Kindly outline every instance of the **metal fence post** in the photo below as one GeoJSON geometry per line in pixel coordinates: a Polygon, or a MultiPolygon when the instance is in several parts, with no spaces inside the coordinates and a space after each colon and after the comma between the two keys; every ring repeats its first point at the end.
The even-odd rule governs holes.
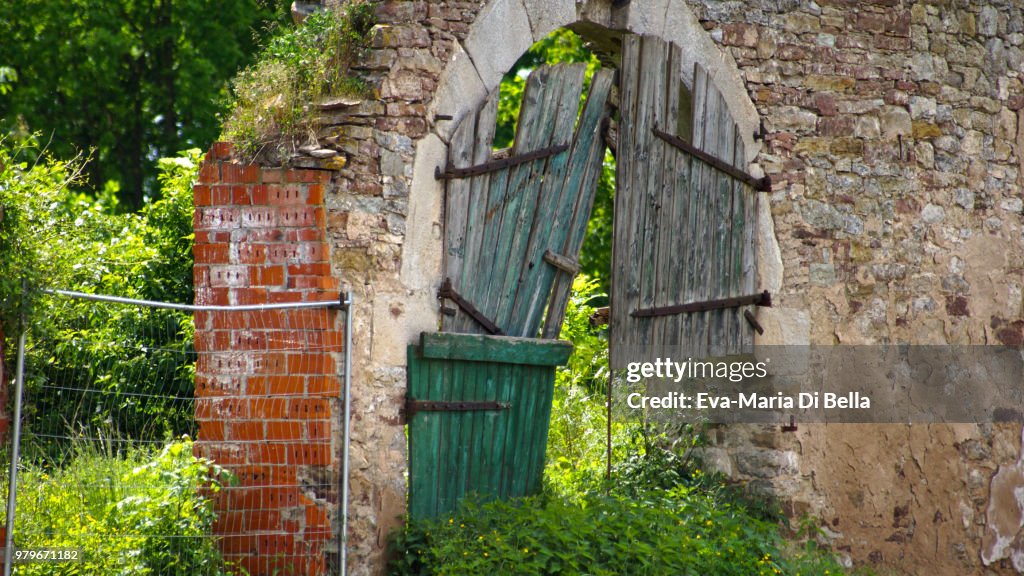
{"type": "Polygon", "coordinates": [[[19,336],[15,390],[15,406],[13,418],[13,425],[11,457],[9,477],[9,490],[6,517],[6,530],[4,568],[3,576],[10,576],[12,571],[13,549],[13,538],[16,503],[16,495],[21,425],[22,396],[24,377],[24,361],[26,341],[26,335],[28,330],[27,323],[23,322],[22,330],[19,336]]]}

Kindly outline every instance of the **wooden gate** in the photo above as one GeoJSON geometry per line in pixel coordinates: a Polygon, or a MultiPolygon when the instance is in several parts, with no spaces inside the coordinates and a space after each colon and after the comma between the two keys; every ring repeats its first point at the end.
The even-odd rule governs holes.
{"type": "Polygon", "coordinates": [[[416,518],[450,512],[465,494],[476,493],[486,497],[511,497],[537,492],[541,482],[556,365],[566,363],[572,345],[557,341],[602,165],[605,147],[602,134],[613,74],[600,70],[592,77],[589,95],[579,111],[585,76],[584,64],[539,67],[527,79],[513,148],[495,153],[492,148],[498,99],[495,91],[477,112],[464,119],[452,137],[448,167],[436,171],[436,177],[447,180],[445,210],[445,278],[439,295],[443,303],[443,334],[423,334],[420,346],[409,347],[409,388],[406,411],[409,424],[410,470],[409,511],[416,518]]]}
{"type": "Polygon", "coordinates": [[[743,141],[721,95],[704,69],[696,65],[689,114],[681,108],[681,96],[687,94],[681,79],[681,48],[654,37],[624,37],[620,87],[621,95],[613,249],[611,309],[611,367],[624,368],[628,362],[647,361],[669,350],[680,358],[731,355],[751,351],[756,323],[749,307],[771,304],[767,293],[755,293],[755,258],[756,190],[766,189],[767,182],[755,179],[736,167],[746,161],[743,141]],[[680,134],[680,127],[692,126],[692,134],[680,134]]]}
{"type": "MultiPolygon", "coordinates": [[[[441,292],[443,333],[423,335],[420,345],[409,348],[410,513],[417,518],[451,511],[464,494],[509,497],[535,492],[541,480],[555,367],[567,361],[570,345],[557,342],[606,147],[602,133],[613,75],[605,70],[596,73],[581,113],[578,109],[584,82],[584,65],[560,65],[538,69],[528,77],[513,149],[496,154],[492,149],[499,94],[493,92],[482,107],[460,123],[453,136],[447,168],[437,168],[436,177],[447,180],[445,210],[445,277],[441,292]]],[[[767,186],[736,167],[744,162],[743,142],[722,98],[703,68],[696,68],[693,90],[686,90],[681,80],[681,49],[659,39],[626,35],[623,40],[618,137],[611,308],[611,353],[613,369],[670,347],[674,355],[699,357],[732,355],[751,349],[756,325],[750,306],[771,304],[766,293],[755,293],[755,191],[767,186]],[[680,110],[687,98],[693,108],[680,110]]]]}

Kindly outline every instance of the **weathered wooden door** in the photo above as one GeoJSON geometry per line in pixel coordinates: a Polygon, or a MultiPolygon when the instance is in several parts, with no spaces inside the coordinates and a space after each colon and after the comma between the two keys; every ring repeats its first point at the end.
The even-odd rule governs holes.
{"type": "Polygon", "coordinates": [[[681,95],[686,94],[681,78],[681,48],[657,38],[628,35],[624,38],[620,86],[621,95],[614,225],[611,309],[611,361],[613,369],[670,350],[681,359],[731,355],[751,350],[756,323],[749,309],[754,305],[770,305],[767,294],[755,292],[755,239],[756,191],[767,184],[743,173],[744,145],[723,98],[704,69],[696,65],[690,99],[692,110],[681,110],[681,95]],[[689,125],[693,134],[680,134],[689,125]]]}
{"type": "Polygon", "coordinates": [[[476,493],[486,497],[510,497],[533,493],[540,488],[550,414],[555,366],[566,363],[572,345],[557,341],[606,149],[601,135],[613,74],[599,70],[592,78],[588,96],[580,111],[586,66],[577,64],[538,68],[527,79],[513,148],[496,154],[492,148],[499,93],[494,92],[477,112],[464,119],[453,135],[448,166],[437,170],[436,177],[447,180],[445,208],[445,279],[439,297],[443,302],[442,334],[423,334],[421,345],[409,348],[409,388],[407,404],[410,456],[409,511],[414,518],[449,512],[465,494],[476,493]]]}

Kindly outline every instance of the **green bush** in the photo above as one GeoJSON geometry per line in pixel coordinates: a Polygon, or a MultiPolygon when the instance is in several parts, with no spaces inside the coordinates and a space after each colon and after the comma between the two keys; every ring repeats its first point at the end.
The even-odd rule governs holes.
{"type": "Polygon", "coordinates": [[[224,125],[222,138],[235,144],[236,150],[245,157],[252,158],[268,147],[279,147],[274,153],[291,152],[297,142],[316,130],[316,112],[309,109],[324,98],[334,96],[363,96],[367,91],[364,81],[350,71],[355,59],[368,44],[370,32],[374,24],[374,1],[360,0],[348,4],[343,11],[322,10],[307,17],[300,26],[288,29],[271,40],[258,58],[257,63],[243,70],[232,83],[231,113],[224,125]]]}
{"type": "Polygon", "coordinates": [[[62,468],[50,469],[34,466],[23,469],[19,475],[15,544],[17,548],[76,548],[81,550],[80,562],[57,564],[33,563],[20,565],[16,572],[21,575],[84,574],[124,575],[226,575],[236,573],[224,565],[211,533],[215,516],[209,496],[219,490],[223,481],[230,477],[223,470],[207,460],[194,457],[190,440],[168,443],[161,449],[133,448],[117,454],[108,446],[86,443],[76,443],[74,457],[62,468]]]}
{"type": "MultiPolygon", "coordinates": [[[[100,430],[108,437],[157,439],[192,432],[191,397],[194,389],[191,316],[180,312],[89,302],[41,294],[40,288],[64,289],[178,303],[192,302],[192,189],[201,155],[194,149],[180,158],[160,160],[161,197],[152,200],[138,213],[121,213],[114,189],[106,189],[94,199],[70,190],[82,166],[80,162],[60,162],[50,159],[30,164],[24,160],[32,141],[0,145],[0,292],[10,368],[22,313],[29,327],[24,416],[26,436],[97,436],[100,430]]],[[[50,440],[31,444],[52,459],[63,456],[68,443],[50,440]]],[[[30,449],[25,456],[33,458],[39,453],[30,449]]]]}

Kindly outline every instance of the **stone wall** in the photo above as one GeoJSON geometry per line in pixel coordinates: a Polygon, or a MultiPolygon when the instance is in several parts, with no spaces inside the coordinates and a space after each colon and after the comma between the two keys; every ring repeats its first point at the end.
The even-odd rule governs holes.
{"type": "MultiPolygon", "coordinates": [[[[780,260],[761,259],[777,308],[761,312],[768,343],[859,344],[889,343],[1021,345],[1023,325],[1024,248],[1021,187],[1024,176],[1024,90],[1020,75],[1024,61],[1024,16],[1020,2],[910,2],[897,0],[721,3],[690,0],[689,4],[715,42],[735,61],[765,129],[764,147],[756,160],[774,182],[770,203],[780,260]]],[[[1024,569],[1021,558],[1010,560],[1020,528],[1020,504],[996,491],[1024,486],[1018,474],[1020,426],[937,426],[802,425],[794,434],[750,427],[715,430],[719,445],[710,455],[720,466],[783,497],[794,516],[807,511],[823,519],[835,545],[856,563],[938,574],[980,573],[984,566],[1024,569]]]]}
{"type": "MultiPolygon", "coordinates": [[[[433,179],[434,168],[446,164],[446,142],[458,120],[477,106],[526,48],[555,28],[570,25],[586,35],[621,30],[659,35],[684,47],[686,79],[696,61],[711,71],[743,133],[752,171],[769,173],[775,185],[760,209],[760,287],[771,290],[777,307],[758,311],[768,343],[863,344],[888,342],[1018,344],[1024,339],[1022,205],[1023,153],[1022,8],[1015,2],[867,0],[768,1],[636,0],[614,8],[609,0],[490,0],[486,2],[387,0],[380,4],[373,45],[359,67],[377,88],[377,98],[327,105],[316,154],[289,159],[290,167],[328,169],[331,177],[322,181],[331,275],[354,293],[351,574],[380,573],[386,536],[404,510],[406,447],[399,410],[405,394],[405,347],[420,331],[437,329],[443,188],[433,179]]],[[[717,428],[709,458],[720,467],[781,497],[795,516],[807,511],[823,519],[835,545],[853,562],[913,572],[980,573],[983,557],[997,570],[1019,527],[1013,501],[992,499],[990,483],[1002,465],[997,492],[1012,494],[1020,446],[1020,426],[800,426],[795,434],[751,427],[717,428]]]]}

